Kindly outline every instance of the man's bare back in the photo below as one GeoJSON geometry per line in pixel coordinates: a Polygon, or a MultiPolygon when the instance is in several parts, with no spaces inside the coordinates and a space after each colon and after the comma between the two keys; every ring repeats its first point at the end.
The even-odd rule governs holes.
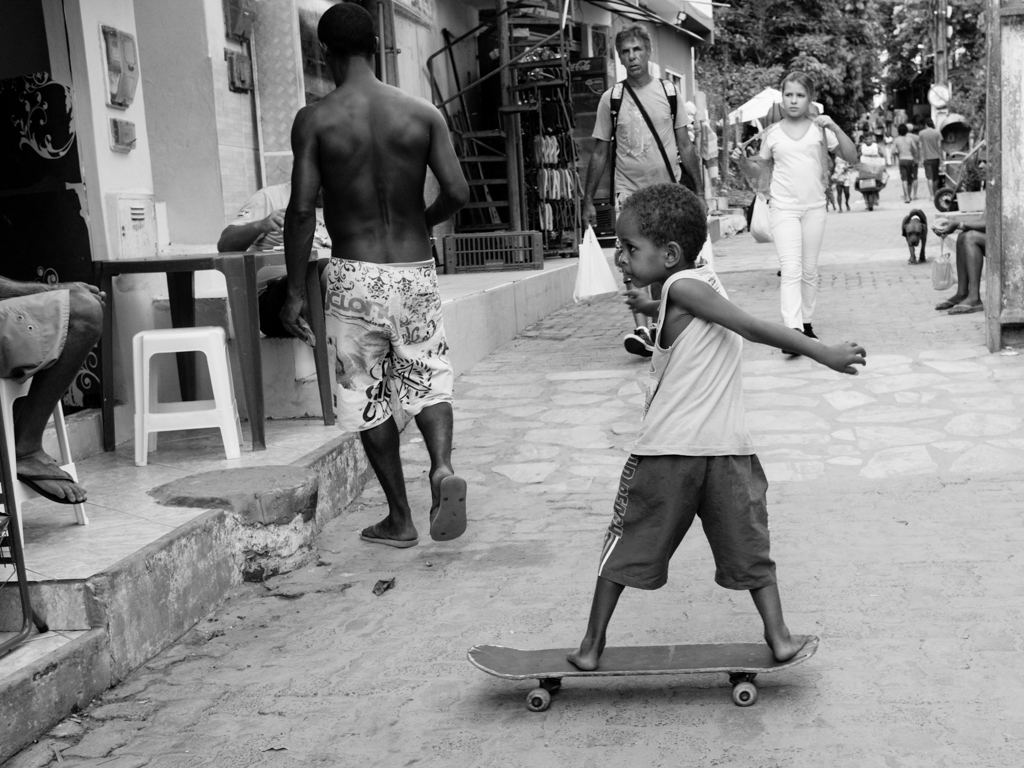
{"type": "Polygon", "coordinates": [[[450,203],[464,198],[468,191],[443,118],[431,104],[378,81],[367,67],[350,66],[345,81],[321,101],[298,112],[292,136],[296,164],[293,174],[293,205],[300,209],[323,186],[325,222],[333,243],[334,257],[378,263],[404,263],[430,259],[429,228],[445,218],[437,208],[450,208],[450,203]],[[424,204],[423,192],[428,166],[433,172],[442,190],[438,201],[428,209],[424,204]],[[294,187],[297,175],[302,189],[294,187]]]}

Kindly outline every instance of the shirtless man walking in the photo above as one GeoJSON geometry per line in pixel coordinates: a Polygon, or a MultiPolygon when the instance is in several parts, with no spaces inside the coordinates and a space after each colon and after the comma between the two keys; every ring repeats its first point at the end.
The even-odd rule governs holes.
{"type": "Polygon", "coordinates": [[[337,419],[342,430],[357,431],[389,504],[389,516],[362,531],[361,540],[396,547],[412,547],[419,541],[407,497],[399,450],[400,435],[392,413],[392,396],[414,417],[429,451],[431,492],[430,533],[435,541],[458,538],[466,529],[466,482],[456,476],[451,465],[453,372],[448,355],[428,230],[454,215],[468,200],[469,192],[443,118],[432,105],[376,80],[373,65],[377,44],[371,15],[358,5],[343,2],[328,9],[319,21],[318,34],[325,59],[337,86],[326,98],[297,112],[292,131],[292,192],[285,219],[284,239],[288,277],[288,295],[281,313],[282,324],[295,336],[307,339],[311,334],[304,318],[304,274],[314,235],[317,193],[323,188],[324,222],[334,245],[328,269],[325,311],[337,419]],[[427,207],[422,194],[428,166],[439,184],[439,196],[427,207]]]}

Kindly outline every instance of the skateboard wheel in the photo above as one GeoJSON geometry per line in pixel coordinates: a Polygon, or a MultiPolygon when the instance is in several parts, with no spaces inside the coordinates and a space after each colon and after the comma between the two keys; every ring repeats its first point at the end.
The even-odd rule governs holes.
{"type": "Polygon", "coordinates": [[[530,691],[527,697],[527,707],[530,711],[537,712],[541,712],[547,710],[551,702],[551,696],[548,690],[541,688],[537,688],[530,691]]]}
{"type": "Polygon", "coordinates": [[[758,693],[756,688],[751,682],[739,682],[733,689],[732,695],[734,703],[738,706],[745,707],[753,705],[756,702],[758,693]]]}

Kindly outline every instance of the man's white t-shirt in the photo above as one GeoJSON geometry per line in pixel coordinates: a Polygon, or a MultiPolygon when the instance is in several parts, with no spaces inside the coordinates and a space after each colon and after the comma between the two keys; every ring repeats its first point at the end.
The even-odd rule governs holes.
{"type": "MultiPolygon", "coordinates": [[[[616,132],[615,193],[630,193],[654,184],[672,182],[663,157],[642,115],[628,92],[623,87],[616,132]]],[[[673,127],[669,101],[661,81],[655,77],[646,86],[632,89],[640,100],[657,131],[673,169],[676,181],[680,179],[678,152],[674,129],[688,126],[691,120],[678,95],[676,119],[673,127]]],[[[601,96],[592,137],[609,143],[612,139],[611,108],[611,88],[601,96]]]]}
{"type": "MultiPolygon", "coordinates": [[[[788,210],[805,210],[826,205],[825,188],[823,179],[821,146],[823,130],[812,124],[800,139],[791,139],[783,129],[781,123],[776,123],[768,127],[761,145],[760,155],[763,160],[774,159],[774,166],[769,194],[772,206],[788,210]]],[[[829,150],[835,150],[839,143],[835,134],[827,128],[824,132],[829,150]]]]}
{"type": "MultiPolygon", "coordinates": [[[[243,204],[235,219],[230,222],[229,226],[239,226],[262,220],[275,211],[286,209],[290,200],[291,182],[265,187],[254,194],[243,204]]],[[[276,233],[268,233],[261,236],[247,249],[253,251],[283,250],[283,230],[276,233]]],[[[275,265],[262,268],[257,275],[257,291],[262,293],[270,281],[287,275],[287,268],[283,265],[275,265]]],[[[324,224],[322,209],[316,208],[316,227],[314,236],[313,249],[331,248],[330,237],[324,224]]]]}

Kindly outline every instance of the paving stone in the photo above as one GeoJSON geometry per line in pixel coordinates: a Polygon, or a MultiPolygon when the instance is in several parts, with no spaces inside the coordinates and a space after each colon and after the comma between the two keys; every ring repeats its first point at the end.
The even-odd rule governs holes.
{"type": "Polygon", "coordinates": [[[492,470],[518,483],[540,483],[547,479],[560,465],[556,462],[538,462],[530,463],[495,465],[492,470]]]}

